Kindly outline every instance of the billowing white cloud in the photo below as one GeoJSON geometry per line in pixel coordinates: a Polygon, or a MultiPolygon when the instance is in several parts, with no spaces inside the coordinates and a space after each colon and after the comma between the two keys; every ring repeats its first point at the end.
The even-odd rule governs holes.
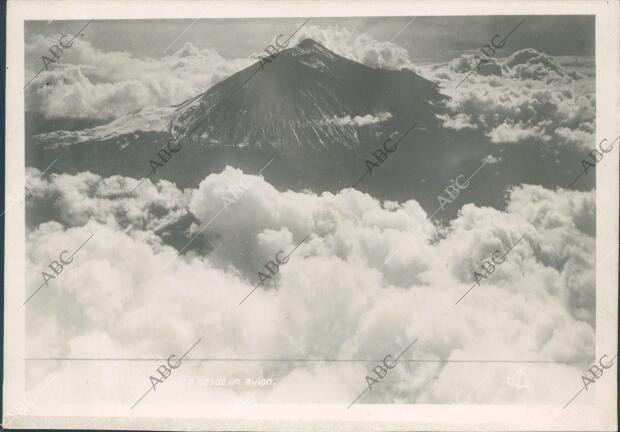
{"type": "MultiPolygon", "coordinates": [[[[535,80],[549,82],[559,81],[566,82],[582,79],[583,75],[562,64],[553,57],[529,47],[515,52],[507,58],[488,57],[479,53],[475,55],[466,53],[444,65],[436,65],[434,70],[445,69],[453,73],[468,74],[475,70],[477,75],[484,76],[494,75],[508,77],[521,80],[535,80]]],[[[584,66],[584,61],[569,63],[584,66]]]]}
{"type": "Polygon", "coordinates": [[[437,118],[443,121],[443,127],[457,130],[466,129],[478,129],[477,125],[472,123],[471,120],[472,120],[470,116],[464,113],[460,113],[451,118],[449,114],[441,114],[437,115],[437,118]]]}
{"type": "MultiPolygon", "coordinates": [[[[449,112],[438,116],[444,127],[453,129],[476,128],[483,132],[493,143],[502,144],[529,141],[559,145],[569,145],[588,150],[594,146],[595,100],[594,78],[588,74],[579,74],[547,55],[532,49],[520,50],[505,59],[489,59],[490,63],[482,65],[478,71],[467,76],[479,61],[474,56],[466,54],[446,64],[431,65],[424,68],[424,74],[439,83],[443,92],[451,97],[445,104],[449,112]]],[[[588,63],[581,62],[583,69],[588,63]]]]}
{"type": "MultiPolygon", "coordinates": [[[[173,183],[163,180],[154,185],[150,180],[146,180],[138,187],[140,180],[118,176],[103,178],[88,171],[74,175],[64,174],[53,174],[46,178],[39,180],[29,192],[30,198],[26,203],[30,206],[28,210],[34,214],[42,214],[67,226],[79,226],[91,221],[108,225],[116,229],[124,230],[130,228],[156,232],[177,221],[188,213],[187,208],[191,193],[178,190],[173,183]]],[[[39,173],[36,169],[29,172],[33,184],[39,173]]]]}
{"type": "Polygon", "coordinates": [[[355,33],[346,28],[338,26],[320,27],[312,25],[306,25],[298,32],[291,41],[292,46],[307,38],[313,39],[339,55],[375,68],[382,68],[399,70],[403,68],[415,69],[406,49],[394,43],[386,41],[379,41],[365,33],[355,33]]]}
{"type": "Polygon", "coordinates": [[[505,122],[494,128],[487,134],[493,143],[514,143],[533,138],[539,138],[543,140],[549,140],[549,137],[544,135],[544,133],[540,128],[527,126],[519,123],[515,124],[509,123],[505,121],[505,122]]]}
{"type": "Polygon", "coordinates": [[[343,117],[334,117],[331,122],[341,125],[355,126],[359,127],[382,122],[388,120],[393,116],[389,113],[383,112],[376,115],[368,114],[361,116],[352,116],[347,115],[343,117]]]}
{"type": "Polygon", "coordinates": [[[450,71],[458,73],[464,73],[468,74],[475,69],[477,73],[484,76],[489,75],[502,75],[502,70],[501,66],[495,58],[490,58],[482,56],[477,56],[469,54],[463,54],[463,55],[449,62],[448,67],[450,71]]]}
{"type": "Polygon", "coordinates": [[[568,78],[570,80],[576,80],[581,78],[580,74],[563,67],[552,57],[544,53],[539,52],[532,48],[517,51],[507,58],[504,64],[511,72],[514,77],[521,79],[527,79],[544,80],[548,82],[556,77],[568,78]]]}
{"type": "MultiPolygon", "coordinates": [[[[148,106],[162,107],[180,103],[187,99],[205,91],[218,82],[252,63],[252,59],[226,59],[213,49],[201,50],[188,43],[175,52],[161,59],[139,59],[126,52],[105,52],[92,46],[91,42],[77,38],[71,48],[64,50],[62,62],[49,64],[49,70],[45,70],[26,89],[27,94],[28,110],[41,112],[48,118],[62,117],[111,119],[148,106]]],[[[40,59],[35,53],[46,52],[48,48],[57,42],[59,38],[35,36],[25,44],[26,57],[40,59]]],[[[26,68],[26,83],[42,66],[37,63],[26,68]]]]}
{"type": "MultiPolygon", "coordinates": [[[[217,358],[336,358],[379,359],[399,352],[414,339],[419,339],[404,358],[441,359],[533,359],[571,362],[588,360],[594,351],[594,192],[551,190],[526,184],[509,191],[505,211],[467,204],[449,225],[439,230],[416,201],[382,202],[359,191],[317,194],[277,190],[261,177],[249,176],[231,167],[205,178],[197,189],[181,191],[165,181],[142,186],[133,196],[126,193],[138,180],[116,177],[104,180],[88,173],[52,176],[31,198],[36,206],[38,201],[57,200],[60,218],[34,226],[27,236],[28,293],[40,286],[40,272],[64,249],[72,251],[91,234],[95,235],[60,276],[33,298],[27,306],[28,356],[124,357],[160,357],[182,353],[199,338],[203,339],[191,356],[217,358]],[[147,204],[156,202],[168,212],[188,211],[206,227],[200,234],[216,239],[209,254],[190,252],[176,258],[177,249],[154,240],[158,234],[145,231],[162,223],[160,213],[146,211],[147,204]],[[472,285],[473,273],[496,250],[506,251],[525,235],[500,266],[455,307],[456,300],[472,285]],[[288,261],[240,306],[239,302],[257,285],[260,271],[281,249],[286,255],[296,247],[288,261]],[[132,221],[148,228],[125,232],[115,213],[120,207],[132,221]]],[[[163,384],[171,391],[154,392],[145,403],[163,407],[185,401],[235,401],[242,390],[261,402],[310,401],[348,404],[366,385],[365,377],[375,362],[192,362],[182,365],[184,379],[203,377],[271,377],[274,385],[253,389],[234,387],[187,388],[181,376],[163,384]]],[[[452,402],[460,390],[471,391],[480,383],[480,368],[462,373],[457,363],[401,363],[365,397],[364,402],[452,402]]],[[[117,364],[113,374],[92,373],[98,366],[73,366],[50,362],[28,369],[31,374],[58,373],[64,390],[54,401],[80,404],[88,394],[96,394],[99,401],[129,406],[149,387],[148,375],[159,365],[117,364]]],[[[529,369],[531,385],[526,389],[507,386],[504,377],[514,371],[497,371],[471,396],[476,401],[564,403],[579,382],[581,365],[547,364],[529,369]]]]}

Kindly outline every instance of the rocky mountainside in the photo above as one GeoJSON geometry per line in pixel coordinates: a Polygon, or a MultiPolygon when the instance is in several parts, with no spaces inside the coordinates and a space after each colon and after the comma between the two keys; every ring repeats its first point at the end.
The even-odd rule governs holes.
{"type": "Polygon", "coordinates": [[[390,130],[394,124],[404,119],[411,125],[414,119],[427,123],[434,120],[435,105],[442,97],[438,92],[435,84],[406,69],[398,71],[372,68],[339,56],[313,40],[306,39],[295,47],[281,51],[269,62],[252,65],[214,86],[205,93],[182,104],[172,118],[172,132],[183,135],[194,128],[197,141],[207,145],[225,145],[239,147],[253,146],[258,147],[270,146],[294,152],[296,148],[330,149],[334,147],[359,148],[363,142],[376,139],[380,134],[390,130]]]}

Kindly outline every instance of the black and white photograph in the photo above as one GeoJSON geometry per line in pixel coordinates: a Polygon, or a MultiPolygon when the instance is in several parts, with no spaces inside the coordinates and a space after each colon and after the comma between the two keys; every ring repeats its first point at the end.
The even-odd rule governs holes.
{"type": "Polygon", "coordinates": [[[7,59],[5,222],[5,345],[3,425],[10,427],[191,430],[617,430],[619,60],[619,4],[615,2],[386,2],[385,7],[373,2],[112,2],[12,1],[8,2],[7,59]]]}

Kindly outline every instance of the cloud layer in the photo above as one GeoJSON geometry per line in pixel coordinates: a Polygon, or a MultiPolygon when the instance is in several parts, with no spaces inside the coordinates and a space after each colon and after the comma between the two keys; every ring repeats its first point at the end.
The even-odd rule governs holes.
{"type": "Polygon", "coordinates": [[[343,117],[335,117],[329,122],[341,125],[355,126],[360,127],[385,121],[391,118],[393,116],[389,113],[383,112],[375,116],[371,114],[367,114],[362,116],[352,116],[347,115],[343,117]]]}
{"type": "MultiPolygon", "coordinates": [[[[200,50],[188,42],[175,52],[160,59],[137,59],[127,52],[105,52],[92,46],[89,41],[76,39],[71,48],[65,50],[61,62],[53,64],[27,87],[28,110],[41,112],[48,118],[64,117],[102,119],[113,119],[132,111],[150,106],[163,107],[178,104],[202,92],[223,79],[254,62],[250,59],[226,59],[213,49],[200,50]]],[[[58,41],[59,34],[57,38],[36,36],[25,44],[26,57],[39,59],[37,53],[44,52],[58,41]]],[[[26,82],[38,71],[26,68],[26,82]]],[[[35,69],[42,66],[37,62],[35,69]]]]}
{"type": "Polygon", "coordinates": [[[309,25],[303,27],[292,40],[293,45],[307,38],[313,39],[339,55],[374,68],[399,69],[404,68],[415,69],[406,49],[394,43],[386,41],[378,41],[366,33],[358,34],[339,26],[320,27],[309,25]]]}
{"type": "MultiPolygon", "coordinates": [[[[27,313],[28,355],[36,357],[165,357],[183,352],[199,338],[204,339],[191,356],[212,358],[297,359],[302,358],[381,359],[388,354],[397,354],[415,338],[419,340],[405,358],[428,359],[515,359],[587,362],[594,353],[595,278],[594,273],[594,192],[552,190],[525,184],[508,191],[505,211],[467,204],[450,224],[438,228],[415,200],[383,203],[362,192],[312,194],[278,190],[263,179],[228,167],[220,173],[208,175],[196,189],[181,191],[168,182],[145,183],[134,196],[128,194],[138,180],[119,177],[104,179],[92,174],[52,175],[32,193],[30,212],[51,204],[57,211],[50,221],[32,225],[27,236],[28,294],[41,284],[40,272],[65,248],[71,252],[93,233],[93,239],[76,255],[73,263],[29,302],[27,313]],[[181,255],[157,235],[157,229],[189,213],[200,221],[201,235],[214,240],[211,252],[192,251],[181,255]],[[526,234],[496,270],[455,307],[455,303],[473,283],[473,273],[496,250],[506,251],[526,234]],[[286,255],[298,245],[288,261],[242,304],[238,304],[259,282],[258,272],[282,250],[286,255]]],[[[528,369],[529,388],[507,386],[505,378],[516,371],[499,366],[482,386],[480,369],[455,363],[401,363],[365,397],[365,402],[453,402],[459,391],[476,392],[468,397],[475,401],[564,403],[573,391],[583,364],[549,364],[528,369]]],[[[181,388],[183,381],[203,377],[271,377],[274,385],[245,391],[262,402],[314,401],[348,404],[364,387],[373,362],[294,362],[189,362],[170,392],[156,392],[151,403],[181,402],[199,396],[201,401],[234,400],[242,389],[237,387],[181,388]]],[[[130,405],[148,386],[148,376],[157,365],[119,364],[112,373],[91,374],[96,365],[82,365],[84,376],[76,376],[72,365],[51,362],[29,367],[30,377],[57,375],[65,388],[55,401],[80,404],[91,393],[107,403],[130,405]]],[[[185,233],[188,240],[200,230],[185,233]]]]}
{"type": "Polygon", "coordinates": [[[513,144],[521,142],[532,142],[574,146],[587,150],[595,146],[595,89],[593,77],[582,61],[582,74],[572,70],[574,59],[568,59],[566,66],[547,54],[531,49],[523,49],[504,59],[490,59],[481,65],[475,73],[470,73],[481,61],[477,56],[465,54],[449,63],[425,67],[424,74],[438,82],[451,98],[446,105],[450,113],[439,115],[444,127],[457,130],[466,128],[481,130],[494,144],[513,144]]]}

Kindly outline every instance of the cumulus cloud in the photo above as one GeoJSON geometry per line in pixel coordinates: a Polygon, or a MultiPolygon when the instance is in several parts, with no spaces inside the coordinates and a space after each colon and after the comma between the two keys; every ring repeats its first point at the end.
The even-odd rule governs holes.
{"type": "Polygon", "coordinates": [[[475,70],[479,74],[484,76],[489,75],[502,75],[502,70],[501,66],[495,58],[482,57],[469,54],[464,54],[461,56],[453,60],[448,63],[448,69],[453,72],[462,73],[469,73],[475,70]]]}
{"type": "Polygon", "coordinates": [[[561,64],[560,60],[531,48],[527,48],[515,52],[507,58],[501,58],[489,57],[485,55],[465,53],[444,65],[436,65],[432,68],[438,73],[442,73],[442,78],[449,78],[445,71],[461,74],[468,74],[474,71],[478,76],[501,76],[519,80],[534,80],[543,81],[548,83],[557,81],[568,82],[584,78],[584,76],[567,66],[576,64],[581,67],[585,66],[583,61],[570,63],[561,64]]]}
{"type": "Polygon", "coordinates": [[[346,28],[338,26],[321,27],[310,25],[302,28],[291,41],[294,45],[307,38],[313,39],[339,55],[375,68],[400,69],[404,68],[415,69],[406,49],[394,43],[386,41],[379,41],[365,33],[360,34],[353,32],[346,28]]]}
{"type": "Polygon", "coordinates": [[[518,123],[516,124],[504,122],[489,132],[488,135],[492,143],[514,143],[533,138],[540,138],[548,141],[549,137],[544,135],[544,133],[539,127],[531,127],[518,123]]]}
{"type": "MultiPolygon", "coordinates": [[[[164,180],[154,184],[148,180],[136,188],[140,180],[118,176],[104,178],[89,172],[83,172],[75,175],[63,174],[53,174],[46,178],[39,180],[29,193],[31,199],[27,203],[29,207],[28,212],[34,215],[40,214],[65,226],[80,226],[90,221],[104,224],[119,230],[138,229],[147,232],[156,232],[176,222],[188,214],[187,208],[191,195],[176,188],[174,184],[164,180]]],[[[38,170],[32,170],[28,172],[31,179],[39,176],[38,170]]]]}
{"type": "Polygon", "coordinates": [[[460,113],[452,117],[447,114],[439,114],[435,117],[443,121],[443,127],[457,130],[466,129],[478,129],[477,125],[472,123],[471,120],[472,120],[470,116],[464,113],[460,113]]]}
{"type": "Polygon", "coordinates": [[[362,127],[368,125],[382,122],[388,120],[393,116],[389,113],[383,112],[376,115],[368,114],[361,116],[352,116],[347,115],[343,117],[335,117],[329,121],[332,123],[335,123],[341,125],[362,127]]]}
{"type": "MultiPolygon", "coordinates": [[[[137,58],[126,52],[103,51],[92,46],[91,42],[77,38],[72,47],[64,51],[61,63],[53,63],[45,70],[26,89],[27,94],[28,110],[43,113],[47,118],[67,117],[80,118],[111,119],[135,110],[150,106],[167,106],[179,103],[202,92],[223,79],[252,63],[252,59],[226,59],[213,49],[199,49],[188,43],[175,52],[161,59],[137,58]]],[[[25,43],[26,57],[40,59],[37,53],[44,52],[58,41],[59,37],[35,36],[25,43]]],[[[41,66],[37,63],[26,68],[26,82],[32,77],[41,66]]]]}
{"type": "Polygon", "coordinates": [[[445,93],[451,98],[445,103],[449,113],[439,115],[444,127],[454,129],[475,128],[483,132],[493,143],[502,144],[530,141],[590,149],[594,146],[595,100],[594,80],[591,76],[576,73],[549,56],[532,49],[518,51],[505,59],[493,59],[463,81],[466,75],[474,68],[478,61],[474,56],[466,54],[446,64],[426,66],[424,74],[439,83],[445,93]],[[482,68],[499,66],[500,71],[486,73],[482,68]]]}
{"type": "MultiPolygon", "coordinates": [[[[505,211],[467,204],[447,226],[439,230],[416,201],[382,202],[362,192],[316,194],[278,190],[259,176],[245,176],[242,171],[228,167],[220,173],[208,175],[196,189],[181,191],[166,182],[141,187],[137,197],[126,192],[137,180],[116,177],[104,180],[87,173],[54,176],[37,191],[32,201],[60,200],[57,218],[32,226],[27,238],[28,293],[41,284],[39,273],[62,248],[73,249],[92,233],[94,237],[62,274],[32,300],[27,310],[28,356],[125,357],[160,357],[181,353],[199,338],[204,338],[192,356],[224,358],[341,358],[374,359],[397,353],[415,338],[420,339],[406,357],[430,359],[533,359],[563,361],[588,361],[594,352],[594,192],[551,190],[526,184],[508,191],[505,211]],[[208,227],[200,234],[215,239],[211,252],[190,251],[177,258],[177,249],[139,231],[124,232],[116,211],[119,207],[132,220],[152,229],[163,223],[161,214],[184,210],[208,227]],[[474,270],[495,250],[508,250],[525,232],[528,236],[511,250],[504,263],[457,307],[453,304],[472,284],[474,270]],[[257,285],[259,272],[281,249],[287,254],[297,247],[287,263],[240,306],[239,302],[257,285]],[[239,183],[248,187],[222,211],[224,200],[239,183]],[[168,211],[152,212],[145,210],[154,201],[168,211]]],[[[275,385],[247,392],[262,402],[302,401],[348,403],[366,386],[364,378],[373,362],[311,363],[257,361],[237,363],[193,362],[182,365],[184,377],[271,376],[275,385]]],[[[480,379],[479,374],[462,374],[454,363],[401,363],[390,372],[395,375],[375,387],[364,402],[451,402],[459,389],[473,389],[480,379]]],[[[54,400],[79,404],[90,393],[109,404],[129,405],[148,388],[150,368],[131,364],[115,366],[114,373],[89,374],[85,364],[82,377],[65,364],[50,363],[34,367],[29,373],[58,374],[66,390],[54,400]]],[[[524,390],[503,386],[497,397],[499,402],[564,403],[581,371],[580,366],[552,364],[529,372],[538,378],[524,390]]],[[[161,408],[168,402],[195,401],[234,401],[241,389],[228,386],[217,391],[182,387],[182,380],[147,401],[161,408]]],[[[476,392],[475,400],[489,399],[497,388],[492,379],[503,379],[500,372],[476,392]]]]}
{"type": "Polygon", "coordinates": [[[564,78],[567,77],[571,79],[580,79],[581,75],[576,72],[563,67],[552,57],[544,53],[539,52],[531,48],[517,51],[507,58],[504,64],[509,68],[513,76],[519,79],[529,79],[544,80],[553,79],[555,76],[564,78]]]}

